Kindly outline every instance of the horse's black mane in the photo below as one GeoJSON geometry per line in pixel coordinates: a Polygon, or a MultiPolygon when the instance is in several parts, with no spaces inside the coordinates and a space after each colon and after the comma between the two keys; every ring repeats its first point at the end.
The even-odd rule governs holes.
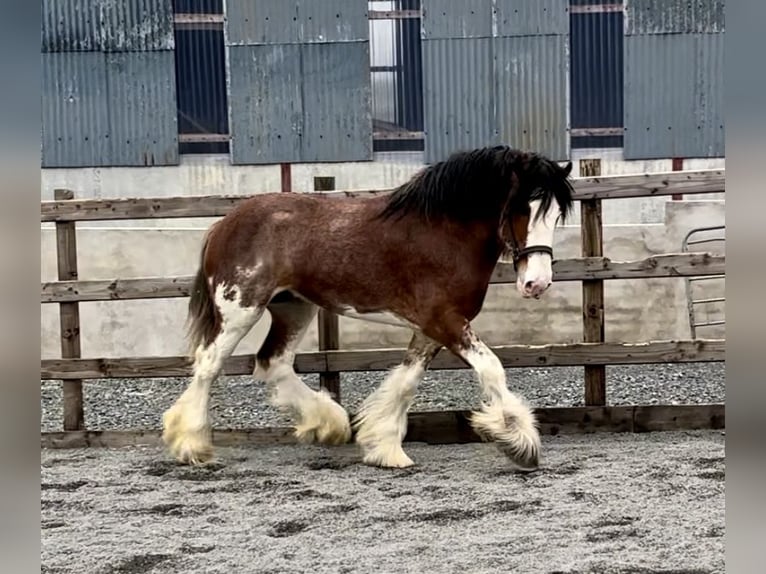
{"type": "Polygon", "coordinates": [[[541,155],[513,149],[507,146],[493,146],[455,153],[446,160],[426,168],[391,193],[381,216],[386,217],[414,213],[429,220],[444,217],[464,221],[497,216],[509,198],[513,185],[512,175],[516,174],[519,184],[510,200],[512,206],[521,206],[535,199],[540,199],[542,203],[539,215],[545,214],[555,198],[561,210],[563,220],[571,209],[573,190],[568,176],[571,165],[565,168],[541,155]]]}

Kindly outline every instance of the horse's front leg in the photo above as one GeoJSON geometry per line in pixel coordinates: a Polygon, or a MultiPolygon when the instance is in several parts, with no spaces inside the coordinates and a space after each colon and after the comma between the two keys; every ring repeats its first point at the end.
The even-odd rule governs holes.
{"type": "Polygon", "coordinates": [[[363,403],[355,419],[356,441],[362,448],[364,455],[363,461],[367,464],[384,467],[408,467],[414,463],[403,450],[402,443],[407,431],[407,413],[422,375],[442,346],[416,331],[411,340],[403,362],[392,370],[378,389],[371,394],[363,403]]]}
{"type": "Polygon", "coordinates": [[[505,369],[497,356],[475,333],[466,318],[448,317],[443,324],[438,325],[435,330],[444,345],[470,365],[477,374],[483,393],[484,402],[481,409],[472,413],[471,423],[475,431],[482,437],[488,440],[494,440],[503,453],[523,470],[534,470],[538,467],[541,444],[535,417],[531,409],[521,397],[514,394],[507,388],[505,369]]]}

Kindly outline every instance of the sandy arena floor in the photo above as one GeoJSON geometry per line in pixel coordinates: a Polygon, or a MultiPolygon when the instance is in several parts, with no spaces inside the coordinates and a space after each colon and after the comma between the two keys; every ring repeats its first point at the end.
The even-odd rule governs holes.
{"type": "Polygon", "coordinates": [[[544,437],[543,469],[528,475],[514,473],[492,444],[436,446],[405,444],[417,467],[394,471],[364,467],[353,445],[336,448],[294,446],[218,449],[216,462],[201,470],[177,465],[159,448],[45,450],[41,451],[42,572],[47,574],[232,573],[554,573],[723,573],[725,540],[725,437],[722,431],[544,437]]]}

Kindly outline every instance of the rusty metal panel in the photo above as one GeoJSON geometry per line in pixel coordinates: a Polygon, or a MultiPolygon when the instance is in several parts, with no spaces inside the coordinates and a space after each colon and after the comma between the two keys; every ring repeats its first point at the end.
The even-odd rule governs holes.
{"type": "Polygon", "coordinates": [[[725,0],[625,0],[625,32],[627,36],[637,35],[683,33],[687,34],[696,33],[723,33],[725,28],[725,0]]]}
{"type": "Polygon", "coordinates": [[[298,161],[301,156],[302,120],[302,100],[300,54],[300,45],[286,45],[256,46],[233,46],[229,48],[230,86],[229,102],[230,112],[231,157],[234,164],[257,164],[287,161],[298,161]]]}
{"type": "Polygon", "coordinates": [[[493,36],[493,0],[422,0],[422,38],[429,40],[459,38],[484,38],[493,36]]]}
{"type": "Polygon", "coordinates": [[[170,165],[178,163],[175,93],[174,57],[172,51],[127,53],[69,52],[43,54],[42,103],[42,167],[127,166],[170,165]]]}
{"type": "Polygon", "coordinates": [[[108,52],[135,51],[153,51],[172,50],[174,46],[174,29],[172,0],[100,0],[102,12],[102,50],[108,52]]]}
{"type": "Polygon", "coordinates": [[[42,0],[42,53],[84,51],[97,51],[102,49],[102,13],[100,0],[42,0]]]}
{"type": "Polygon", "coordinates": [[[625,41],[625,131],[624,155],[626,159],[641,159],[679,157],[721,157],[725,156],[723,81],[724,34],[653,34],[626,36],[625,41]]]}
{"type": "Polygon", "coordinates": [[[42,0],[42,52],[100,51],[104,52],[121,51],[172,50],[174,45],[174,36],[172,0],[42,0]]]}
{"type": "Polygon", "coordinates": [[[111,149],[109,165],[138,166],[173,165],[178,163],[177,113],[174,52],[170,51],[151,51],[147,52],[111,53],[105,54],[109,100],[107,104],[109,120],[111,149]]]}
{"type": "Polygon", "coordinates": [[[363,41],[368,39],[367,2],[356,0],[324,0],[320,2],[313,0],[229,0],[226,6],[228,45],[254,45],[288,43],[325,43],[363,41]]]}
{"type": "Polygon", "coordinates": [[[431,163],[445,159],[455,151],[488,145],[497,141],[495,106],[495,78],[493,60],[493,38],[469,38],[428,40],[423,42],[423,68],[425,161],[431,163]]]}
{"type": "Polygon", "coordinates": [[[303,102],[303,136],[301,142],[301,160],[307,162],[330,161],[361,161],[372,157],[372,132],[371,79],[369,71],[369,48],[367,42],[354,43],[310,44],[302,46],[303,102]]]}
{"type": "Polygon", "coordinates": [[[533,150],[543,154],[554,160],[563,161],[569,159],[569,108],[568,104],[569,76],[568,38],[564,35],[522,36],[496,39],[497,118],[495,124],[499,132],[499,141],[516,148],[533,150]]]}
{"type": "Polygon", "coordinates": [[[568,4],[566,0],[496,0],[488,2],[462,2],[447,0],[423,0],[423,47],[425,160],[430,163],[444,159],[454,151],[500,143],[544,153],[557,160],[569,158],[569,87],[568,4]],[[464,19],[473,24],[463,26],[464,19]]]}
{"type": "Polygon", "coordinates": [[[330,44],[279,44],[268,46],[233,46],[228,49],[231,74],[230,101],[232,162],[236,164],[253,164],[314,161],[353,161],[370,159],[372,152],[371,96],[368,46],[366,42],[330,44]]]}
{"type": "Polygon", "coordinates": [[[319,3],[314,0],[233,0],[227,3],[226,38],[230,71],[230,121],[232,162],[238,164],[315,161],[357,161],[372,159],[372,123],[370,61],[368,35],[367,3],[354,0],[329,0],[319,3]]]}
{"type": "Polygon", "coordinates": [[[496,35],[502,37],[512,36],[565,35],[569,33],[569,0],[496,0],[496,35]]]}
{"type": "Polygon", "coordinates": [[[177,118],[172,0],[43,0],[42,47],[43,74],[42,147],[42,163],[44,167],[177,165],[177,118]]]}
{"type": "Polygon", "coordinates": [[[108,98],[104,55],[98,52],[79,53],[42,53],[42,167],[62,167],[107,165],[110,158],[109,123],[107,102],[108,98]]]}

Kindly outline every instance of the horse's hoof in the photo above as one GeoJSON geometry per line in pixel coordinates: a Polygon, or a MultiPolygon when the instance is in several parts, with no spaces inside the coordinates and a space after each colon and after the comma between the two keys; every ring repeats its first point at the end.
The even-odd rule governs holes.
{"type": "Polygon", "coordinates": [[[526,448],[520,449],[518,443],[500,442],[495,442],[497,448],[517,467],[520,472],[528,473],[533,472],[539,469],[539,451],[535,448],[526,448]]]}

